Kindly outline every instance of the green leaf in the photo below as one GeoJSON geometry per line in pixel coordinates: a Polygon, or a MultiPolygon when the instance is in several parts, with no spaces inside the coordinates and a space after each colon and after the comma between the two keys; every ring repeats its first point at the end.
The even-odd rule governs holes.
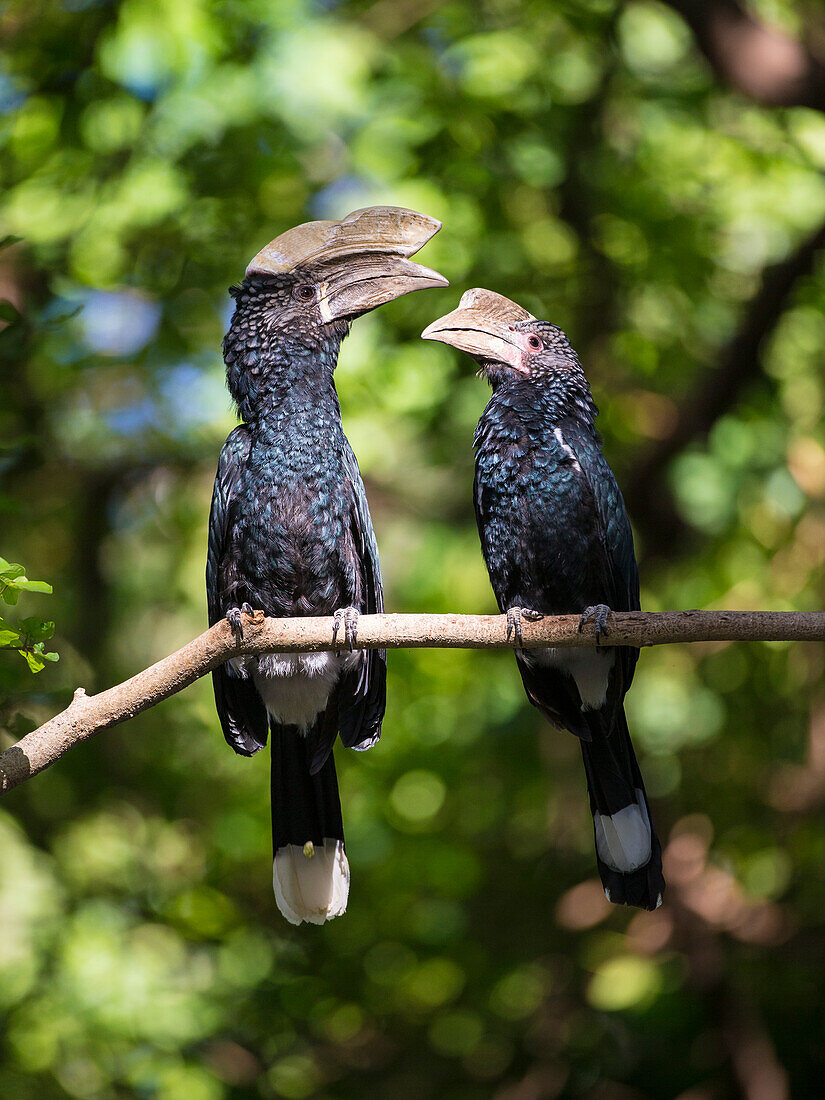
{"type": "Polygon", "coordinates": [[[32,643],[45,641],[53,636],[55,626],[54,622],[41,620],[37,617],[28,617],[21,620],[18,625],[20,632],[25,636],[26,640],[32,643]]]}
{"type": "Polygon", "coordinates": [[[18,648],[24,644],[20,631],[17,626],[0,618],[0,648],[18,648]]]}
{"type": "Polygon", "coordinates": [[[45,665],[42,655],[33,650],[28,650],[24,649],[19,651],[26,661],[31,672],[36,673],[42,671],[45,665]]]}
{"type": "Polygon", "coordinates": [[[14,582],[14,587],[24,591],[37,592],[47,594],[53,594],[53,587],[47,582],[31,580],[23,576],[22,578],[14,582]]]}
{"type": "Polygon", "coordinates": [[[49,330],[60,327],[80,314],[85,307],[81,304],[74,308],[50,317],[49,320],[40,324],[38,328],[49,330]]]}
{"type": "Polygon", "coordinates": [[[8,563],[3,558],[0,562],[0,595],[6,603],[13,604],[17,603],[17,591],[27,591],[45,594],[51,594],[53,590],[52,586],[45,581],[31,580],[25,576],[25,568],[17,563],[8,563]]]}
{"type": "Polygon", "coordinates": [[[10,323],[16,323],[21,319],[21,315],[17,309],[12,303],[5,299],[0,299],[0,319],[10,323]]]}
{"type": "Polygon", "coordinates": [[[26,661],[31,671],[35,673],[43,670],[46,661],[54,663],[59,660],[59,654],[52,652],[44,652],[43,642],[39,642],[33,645],[29,645],[19,648],[18,651],[26,661]]]}
{"type": "Polygon", "coordinates": [[[21,241],[21,237],[10,234],[0,237],[0,250],[2,250],[21,241]]]}

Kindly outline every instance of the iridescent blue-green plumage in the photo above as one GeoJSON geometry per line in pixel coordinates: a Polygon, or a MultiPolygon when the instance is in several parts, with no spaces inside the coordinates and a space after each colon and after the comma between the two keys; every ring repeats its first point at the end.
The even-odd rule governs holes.
{"type": "MultiPolygon", "coordinates": [[[[530,320],[514,327],[540,336],[542,349],[526,359],[524,372],[496,362],[482,365],[495,390],[476,430],[475,506],[483,552],[496,598],[502,611],[517,607],[550,614],[577,613],[599,603],[617,611],[639,609],[639,581],[631,531],[620,490],[603,455],[594,423],[597,413],[583,371],[563,332],[550,325],[530,320]]],[[[652,908],[659,904],[663,887],[660,845],[649,822],[649,807],[625,720],[623,700],[632,680],[638,652],[634,648],[604,646],[599,649],[520,650],[516,657],[529,699],[554,723],[565,727],[580,737],[596,830],[598,864],[605,888],[612,901],[652,908]],[[606,858],[616,824],[634,852],[606,858]]]]}
{"type": "MultiPolygon", "coordinates": [[[[346,322],[324,322],[312,305],[295,298],[292,277],[252,276],[235,292],[237,306],[224,346],[228,385],[244,422],[228,437],[220,456],[210,517],[207,580],[209,620],[213,624],[244,603],[271,616],[327,616],[344,607],[370,613],[384,610],[378,554],[364,488],[357,462],[343,431],[333,375],[346,322]]],[[[378,740],[385,705],[386,659],[382,650],[338,654],[268,655],[228,663],[213,674],[217,708],[226,739],[237,752],[249,756],[264,746],[270,726],[273,734],[273,829],[275,849],[343,837],[332,748],[338,733],[345,745],[364,750],[378,740]]]]}

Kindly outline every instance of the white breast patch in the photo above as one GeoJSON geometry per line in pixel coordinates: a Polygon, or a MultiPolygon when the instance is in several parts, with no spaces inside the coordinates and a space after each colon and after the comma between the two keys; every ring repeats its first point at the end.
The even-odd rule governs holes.
{"type": "Polygon", "coordinates": [[[332,689],[342,674],[363,659],[364,653],[357,651],[339,653],[325,652],[296,654],[276,653],[263,654],[259,657],[235,658],[228,663],[236,675],[251,677],[271,718],[281,724],[298,726],[302,731],[311,726],[318,714],[325,709],[332,689]]]}
{"type": "Polygon", "coordinates": [[[586,648],[549,648],[525,651],[524,658],[528,663],[556,667],[569,673],[576,683],[582,703],[582,710],[598,709],[605,703],[610,674],[614,659],[613,653],[586,648]]]}

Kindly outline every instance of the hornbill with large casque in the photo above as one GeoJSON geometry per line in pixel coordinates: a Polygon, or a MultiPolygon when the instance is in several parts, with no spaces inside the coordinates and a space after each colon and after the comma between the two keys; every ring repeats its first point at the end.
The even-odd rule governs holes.
{"type": "MultiPolygon", "coordinates": [[[[562,330],[537,319],[515,303],[486,289],[466,291],[457,309],[431,324],[422,335],[465,351],[476,360],[494,391],[475,432],[475,509],[484,556],[498,604],[520,640],[522,617],[582,612],[582,622],[593,619],[598,640],[608,633],[608,610],[639,610],[639,580],[630,525],[619,488],[603,455],[595,425],[597,410],[579,360],[562,330]]],[[[628,730],[623,701],[632,679],[638,654],[634,647],[517,649],[516,658],[529,700],[553,723],[567,728],[580,739],[593,817],[598,868],[607,897],[612,902],[653,909],[660,905],[664,888],[660,844],[651,823],[649,805],[628,730]]]]}
{"type": "Polygon", "coordinates": [[[216,705],[226,740],[237,753],[249,756],[261,750],[271,732],[272,779],[273,881],[278,908],[291,923],[321,923],[345,911],[350,883],[332,748],[338,734],[345,746],[366,750],[378,740],[385,706],[386,652],[356,650],[358,613],[383,611],[383,596],[376,543],[364,487],[354,454],[344,434],[333,376],[341,343],[353,319],[412,290],[449,285],[441,275],[409,259],[441,228],[436,220],[409,210],[377,207],[356,211],[340,221],[311,222],[286,231],[253,257],[240,286],[230,289],[237,305],[223,346],[228,386],[243,422],[229,436],[221,452],[211,508],[206,579],[210,625],[225,617],[242,633],[243,613],[254,608],[277,617],[331,615],[343,644],[342,651],[296,655],[274,653],[231,660],[213,673],[216,705]]]}

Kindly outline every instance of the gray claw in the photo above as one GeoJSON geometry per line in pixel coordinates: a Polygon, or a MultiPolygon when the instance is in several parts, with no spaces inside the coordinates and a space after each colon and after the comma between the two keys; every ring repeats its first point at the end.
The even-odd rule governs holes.
{"type": "Polygon", "coordinates": [[[240,608],[236,606],[230,607],[227,611],[225,617],[229,623],[233,631],[237,635],[239,642],[243,637],[243,615],[253,616],[253,609],[248,602],[244,602],[240,608]]]}
{"type": "Polygon", "coordinates": [[[242,615],[242,609],[236,606],[228,608],[225,617],[235,635],[241,640],[243,636],[242,615]]]}
{"type": "Polygon", "coordinates": [[[580,633],[585,625],[589,620],[593,621],[596,640],[596,645],[598,646],[603,635],[608,636],[610,632],[607,625],[611,610],[606,604],[599,604],[586,607],[581,616],[578,629],[580,633]]]}
{"type": "Polygon", "coordinates": [[[336,610],[334,614],[333,637],[333,645],[337,642],[338,634],[342,624],[344,628],[344,640],[350,652],[352,652],[357,641],[357,626],[360,613],[355,607],[347,607],[336,610]]]}
{"type": "Polygon", "coordinates": [[[532,609],[516,606],[508,609],[506,614],[507,624],[506,640],[509,641],[514,634],[519,648],[521,648],[523,639],[522,630],[522,619],[531,622],[536,622],[541,620],[545,615],[532,609]]]}
{"type": "Polygon", "coordinates": [[[522,611],[520,607],[516,606],[508,609],[506,613],[507,628],[506,631],[506,641],[510,641],[512,636],[515,635],[517,644],[520,648],[522,641],[521,618],[522,611]]]}

